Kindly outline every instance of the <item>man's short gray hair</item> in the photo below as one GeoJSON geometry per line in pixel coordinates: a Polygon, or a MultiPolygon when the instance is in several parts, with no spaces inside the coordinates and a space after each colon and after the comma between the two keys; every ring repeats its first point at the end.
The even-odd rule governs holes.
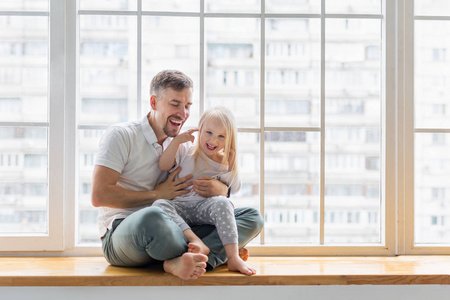
{"type": "Polygon", "coordinates": [[[163,70],[154,76],[151,82],[150,87],[150,96],[154,95],[158,97],[162,95],[164,91],[170,88],[176,91],[181,91],[187,88],[193,89],[193,81],[186,75],[183,72],[175,70],[163,70]]]}

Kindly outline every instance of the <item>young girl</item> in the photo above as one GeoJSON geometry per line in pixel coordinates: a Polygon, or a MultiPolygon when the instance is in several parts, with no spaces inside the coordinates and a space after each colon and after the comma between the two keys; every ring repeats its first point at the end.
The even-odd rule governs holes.
{"type": "MultiPolygon", "coordinates": [[[[173,139],[160,157],[159,166],[161,170],[168,171],[181,165],[182,171],[176,176],[181,177],[192,173],[194,180],[201,177],[213,177],[228,185],[232,193],[239,190],[241,183],[237,173],[236,150],[236,128],[234,118],[230,110],[224,107],[214,107],[205,111],[200,120],[198,129],[192,129],[180,134],[173,139]],[[195,131],[199,131],[198,143],[193,145],[195,131]]],[[[196,194],[190,186],[190,193],[177,197],[172,200],[156,200],[153,205],[163,208],[168,214],[180,227],[189,242],[188,246],[190,252],[209,254],[209,249],[203,242],[191,229],[189,225],[195,225],[208,224],[215,225],[226,252],[228,259],[227,263],[229,271],[238,271],[247,275],[252,275],[256,273],[255,269],[247,265],[239,255],[237,229],[234,214],[234,207],[227,197],[221,196],[209,198],[204,198],[196,194]]]]}

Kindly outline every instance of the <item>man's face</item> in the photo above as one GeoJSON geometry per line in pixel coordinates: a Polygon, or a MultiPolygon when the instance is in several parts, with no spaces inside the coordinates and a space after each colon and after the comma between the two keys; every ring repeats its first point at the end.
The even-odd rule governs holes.
{"type": "Polygon", "coordinates": [[[158,127],[163,130],[164,134],[170,137],[173,137],[177,135],[187,119],[188,119],[190,112],[192,92],[188,87],[180,91],[176,91],[170,88],[161,95],[159,99],[154,99],[152,95],[151,103],[152,107],[155,112],[155,115],[158,127]]]}

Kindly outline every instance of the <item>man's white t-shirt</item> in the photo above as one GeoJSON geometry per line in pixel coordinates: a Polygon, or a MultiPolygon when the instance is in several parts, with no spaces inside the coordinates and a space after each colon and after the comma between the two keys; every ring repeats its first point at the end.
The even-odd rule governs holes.
{"type": "MultiPolygon", "coordinates": [[[[100,142],[98,154],[96,158],[95,165],[107,167],[121,173],[117,183],[118,186],[131,191],[147,191],[154,190],[156,185],[166,180],[168,172],[164,172],[159,169],[159,159],[163,150],[170,142],[173,138],[167,138],[161,147],[157,142],[157,138],[148,120],[146,115],[142,120],[138,121],[116,124],[107,129],[100,142]]],[[[110,229],[114,220],[120,218],[124,218],[144,207],[129,208],[127,209],[117,209],[105,207],[100,207],[98,218],[100,236],[104,235],[108,229],[110,229]]]]}

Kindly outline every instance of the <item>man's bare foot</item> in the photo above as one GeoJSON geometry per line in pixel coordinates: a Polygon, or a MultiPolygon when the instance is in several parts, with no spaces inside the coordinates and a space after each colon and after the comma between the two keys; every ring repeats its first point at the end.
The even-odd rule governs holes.
{"type": "Polygon", "coordinates": [[[243,261],[247,261],[249,257],[249,250],[245,248],[241,248],[240,250],[239,248],[239,256],[243,261]]]}
{"type": "Polygon", "coordinates": [[[191,242],[188,245],[188,252],[195,253],[201,253],[205,255],[207,255],[210,253],[210,249],[203,243],[191,242]]]}
{"type": "Polygon", "coordinates": [[[256,269],[253,268],[249,266],[238,256],[233,256],[235,257],[228,258],[228,263],[227,261],[228,269],[231,271],[238,271],[242,273],[243,274],[251,276],[252,275],[256,274],[256,269]]]}
{"type": "Polygon", "coordinates": [[[208,261],[208,257],[206,255],[199,253],[191,253],[187,252],[181,256],[176,258],[164,261],[163,265],[165,272],[169,273],[178,277],[184,280],[192,279],[196,279],[202,276],[206,271],[206,262],[208,261]]]}

